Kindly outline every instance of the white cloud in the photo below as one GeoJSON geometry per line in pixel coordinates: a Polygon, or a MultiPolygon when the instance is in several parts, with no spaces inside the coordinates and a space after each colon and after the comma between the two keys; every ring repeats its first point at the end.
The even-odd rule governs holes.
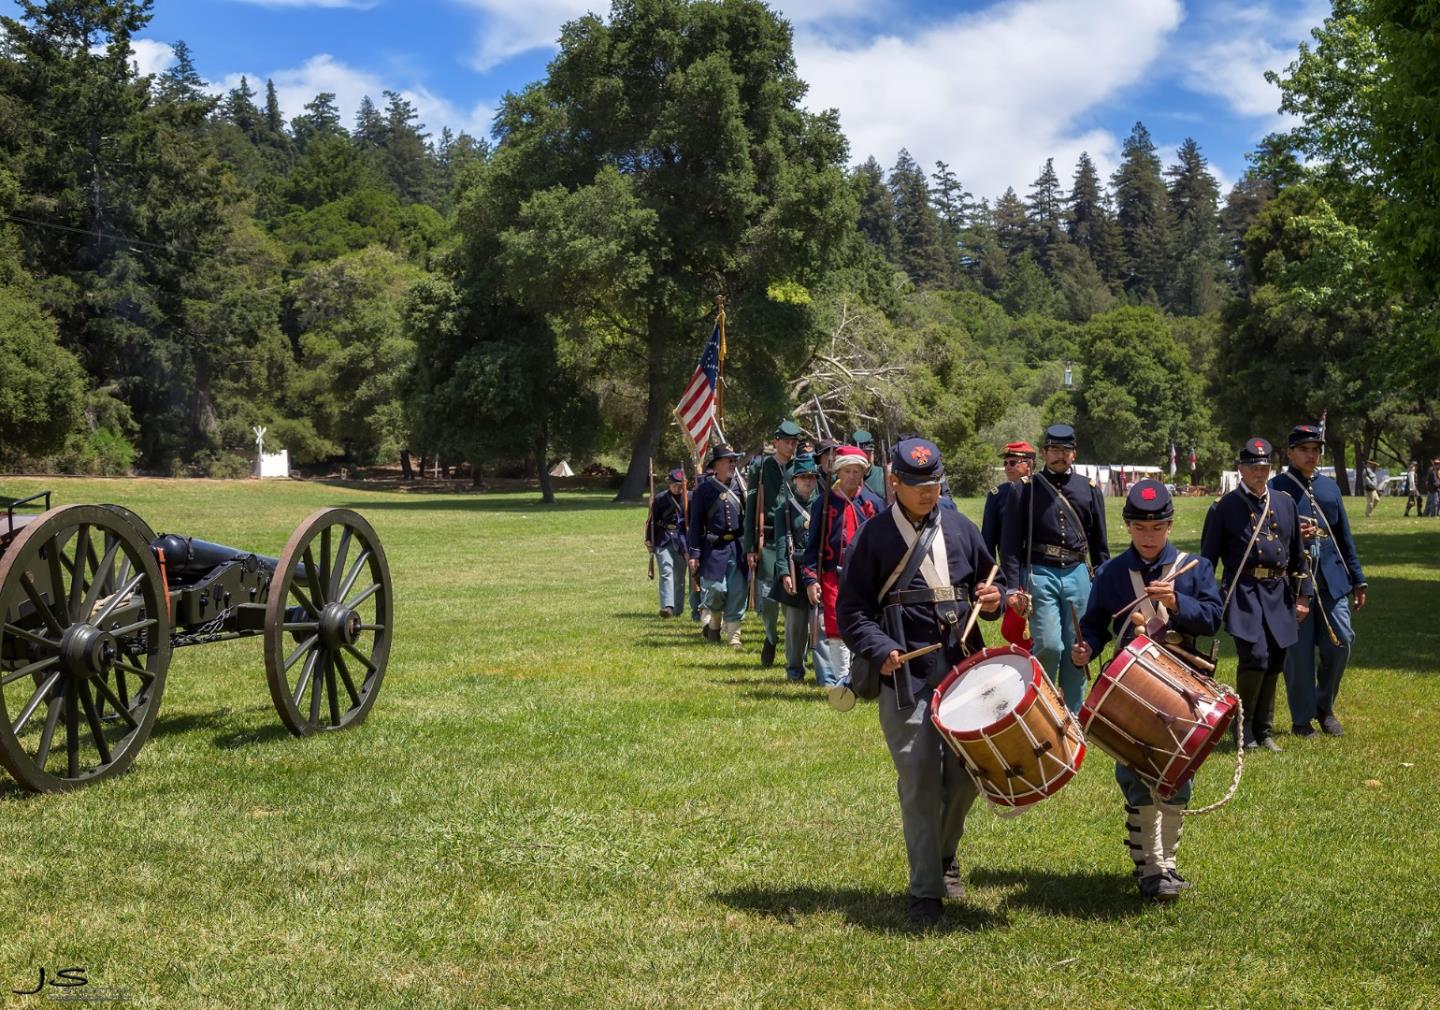
{"type": "Polygon", "coordinates": [[[171,44],[151,39],[131,39],[132,61],[136,66],[138,74],[142,76],[161,73],[174,63],[175,59],[171,44]]]}
{"type": "Polygon", "coordinates": [[[1180,0],[1018,0],[935,24],[908,37],[880,36],[851,47],[802,29],[796,45],[800,76],[811,84],[807,104],[814,109],[838,107],[854,161],[873,155],[887,166],[903,146],[924,166],[944,159],[976,197],[995,197],[1011,184],[1021,192],[1039,173],[1047,157],[1055,157],[1056,170],[1067,187],[1078,153],[1087,150],[1104,176],[1118,163],[1119,141],[1110,131],[1083,126],[1084,116],[1125,87],[1142,79],[1182,19],[1180,0]]]}
{"type": "MultiPolygon", "coordinates": [[[[482,15],[471,66],[483,73],[514,56],[537,48],[555,48],[562,24],[592,12],[608,17],[611,0],[459,0],[482,15]]],[[[872,20],[894,6],[895,0],[776,0],[770,4],[788,20],[797,25],[862,16],[872,20]]]]}
{"type": "MultiPolygon", "coordinates": [[[[245,74],[252,89],[262,96],[266,77],[274,81],[281,108],[287,121],[302,113],[304,105],[323,92],[333,93],[345,124],[349,128],[362,99],[367,96],[383,111],[385,90],[396,91],[414,105],[428,132],[436,136],[447,125],[455,132],[465,131],[476,137],[487,137],[497,105],[480,101],[465,109],[421,86],[400,87],[372,72],[350,66],[322,52],[312,57],[299,67],[275,70],[267,74],[245,74]]],[[[219,94],[239,86],[242,74],[237,72],[209,84],[210,91],[219,94]]]]}
{"type": "Polygon", "coordinates": [[[1286,118],[1279,113],[1280,92],[1263,77],[1267,70],[1281,71],[1296,58],[1299,43],[1309,40],[1309,30],[1322,22],[1330,6],[1320,0],[1304,0],[1283,10],[1275,3],[1240,3],[1233,0],[1212,0],[1196,7],[1199,18],[1193,32],[1194,41],[1176,54],[1187,86],[1197,92],[1221,98],[1239,115],[1262,120],[1262,132],[1283,126],[1286,118]]]}

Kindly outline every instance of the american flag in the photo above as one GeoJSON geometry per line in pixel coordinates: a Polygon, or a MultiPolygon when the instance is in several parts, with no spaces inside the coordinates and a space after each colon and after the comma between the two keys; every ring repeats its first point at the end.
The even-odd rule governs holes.
{"type": "Polygon", "coordinates": [[[694,453],[697,457],[703,453],[715,426],[716,395],[723,328],[718,320],[699,360],[696,370],[684,391],[674,413],[694,453]]]}

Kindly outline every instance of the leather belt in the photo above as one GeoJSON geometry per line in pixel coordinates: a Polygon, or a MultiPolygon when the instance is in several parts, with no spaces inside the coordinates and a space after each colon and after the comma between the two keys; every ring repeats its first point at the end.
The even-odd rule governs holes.
{"type": "Polygon", "coordinates": [[[1085,559],[1085,552],[1055,545],[1047,545],[1043,544],[1033,546],[1031,554],[1033,562],[1065,565],[1079,563],[1085,559]]]}
{"type": "Polygon", "coordinates": [[[887,605],[904,605],[953,601],[959,598],[953,586],[947,586],[934,589],[928,588],[897,591],[890,593],[886,599],[887,605]]]}
{"type": "Polygon", "coordinates": [[[1285,577],[1288,573],[1285,569],[1269,566],[1261,566],[1257,565],[1246,569],[1246,574],[1258,580],[1271,580],[1285,577]]]}
{"type": "Polygon", "coordinates": [[[706,534],[712,543],[728,543],[740,539],[738,535],[733,533],[717,534],[706,534]]]}

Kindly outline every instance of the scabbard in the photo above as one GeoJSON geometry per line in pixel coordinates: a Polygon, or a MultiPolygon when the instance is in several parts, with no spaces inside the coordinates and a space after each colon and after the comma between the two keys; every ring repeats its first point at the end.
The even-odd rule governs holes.
{"type": "MultiPolygon", "coordinates": [[[[906,661],[894,672],[893,677],[897,709],[903,711],[911,708],[916,704],[911,677],[910,662],[906,661]]],[[[903,630],[903,607],[895,603],[885,607],[884,618],[887,634],[900,645],[902,654],[910,650],[903,630]]]]}

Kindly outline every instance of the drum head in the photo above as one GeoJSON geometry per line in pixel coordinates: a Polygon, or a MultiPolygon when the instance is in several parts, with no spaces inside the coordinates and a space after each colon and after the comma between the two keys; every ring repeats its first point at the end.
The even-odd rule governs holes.
{"type": "Polygon", "coordinates": [[[1024,697],[1033,675],[1032,663],[1028,655],[1005,654],[990,658],[972,667],[950,685],[937,704],[936,720],[952,732],[972,732],[986,728],[1016,709],[1024,697]]]}

